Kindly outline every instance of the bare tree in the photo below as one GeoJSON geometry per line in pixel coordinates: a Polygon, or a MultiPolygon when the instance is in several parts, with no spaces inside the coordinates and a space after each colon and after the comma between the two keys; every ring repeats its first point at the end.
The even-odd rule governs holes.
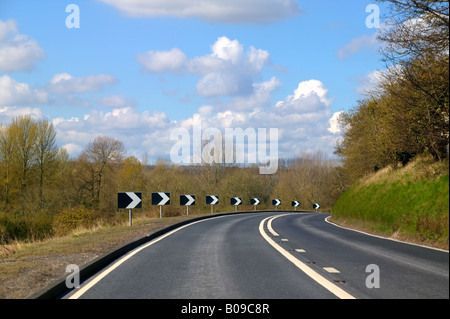
{"type": "Polygon", "coordinates": [[[14,155],[15,161],[19,167],[17,171],[19,176],[22,211],[24,211],[24,200],[25,192],[29,179],[30,172],[35,161],[36,153],[37,126],[35,121],[29,116],[14,118],[10,126],[12,135],[12,139],[15,146],[14,155]]]}
{"type": "Polygon", "coordinates": [[[58,148],[55,141],[56,137],[56,132],[52,124],[46,120],[42,120],[37,123],[36,164],[38,168],[39,180],[39,204],[42,209],[44,202],[43,189],[44,179],[48,177],[52,171],[54,171],[56,167],[57,158],[58,154],[58,148]]]}
{"type": "Polygon", "coordinates": [[[107,171],[110,170],[122,162],[125,154],[125,149],[123,143],[115,139],[104,136],[99,136],[87,145],[84,151],[80,156],[89,163],[93,176],[92,184],[93,188],[94,201],[98,207],[100,200],[100,196],[103,185],[104,176],[107,171]]]}

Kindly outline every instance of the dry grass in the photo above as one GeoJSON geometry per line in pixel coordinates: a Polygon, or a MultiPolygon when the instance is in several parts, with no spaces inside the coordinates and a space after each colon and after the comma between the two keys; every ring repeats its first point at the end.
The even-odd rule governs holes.
{"type": "Polygon", "coordinates": [[[371,174],[366,177],[358,184],[358,188],[372,184],[386,184],[388,185],[399,182],[404,183],[410,182],[414,183],[425,179],[438,178],[448,173],[448,160],[440,162],[436,162],[430,155],[420,155],[404,167],[394,167],[390,165],[382,169],[375,173],[371,174]]]}

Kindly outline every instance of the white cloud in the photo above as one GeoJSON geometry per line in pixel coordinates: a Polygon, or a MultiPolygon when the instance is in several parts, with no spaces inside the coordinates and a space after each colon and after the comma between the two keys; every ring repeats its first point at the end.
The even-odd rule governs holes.
{"type": "Polygon", "coordinates": [[[302,81],[293,93],[278,103],[270,103],[270,92],[281,84],[276,78],[257,84],[256,93],[246,101],[244,98],[237,98],[223,105],[219,112],[215,105],[202,105],[192,116],[180,121],[173,121],[163,112],[139,111],[132,107],[119,107],[107,112],[92,110],[81,117],[63,118],[56,118],[52,121],[57,131],[58,144],[63,145],[71,155],[75,156],[92,140],[99,135],[106,135],[117,139],[123,142],[129,155],[141,156],[146,152],[153,160],[160,156],[169,158],[170,152],[175,143],[170,137],[171,130],[182,127],[190,131],[195,123],[201,123],[203,131],[209,128],[216,128],[224,134],[226,128],[252,128],[256,129],[261,128],[279,128],[279,151],[280,157],[288,157],[304,151],[322,151],[330,153],[334,150],[336,140],[341,136],[337,124],[337,119],[339,112],[332,114],[331,109],[331,99],[326,88],[323,83],[317,80],[302,81]],[[247,105],[241,109],[235,105],[240,101],[247,105]],[[297,108],[296,102],[303,104],[301,108],[297,108]],[[283,103],[283,110],[280,110],[280,103],[283,103]]]}
{"type": "Polygon", "coordinates": [[[298,83],[299,84],[293,95],[290,95],[282,101],[280,101],[276,104],[276,108],[283,113],[293,113],[291,112],[306,113],[319,112],[327,109],[333,100],[327,97],[328,90],[321,81],[315,80],[309,80],[298,83]]]}
{"type": "Polygon", "coordinates": [[[377,37],[378,33],[376,32],[371,35],[363,35],[359,37],[353,39],[348,43],[339,49],[337,53],[338,58],[342,60],[347,59],[352,55],[361,51],[364,50],[375,47],[377,44],[377,37]]]}
{"type": "Polygon", "coordinates": [[[57,133],[58,144],[68,146],[66,148],[70,155],[75,156],[91,141],[97,136],[104,135],[117,139],[123,142],[129,154],[142,154],[146,152],[151,156],[156,156],[169,154],[170,148],[170,129],[174,126],[174,122],[170,121],[166,114],[162,112],[157,112],[151,113],[147,111],[141,112],[137,112],[133,107],[126,107],[124,108],[115,108],[108,112],[102,112],[97,110],[93,110],[82,117],[75,117],[67,119],[59,118],[53,120],[57,133]]]}
{"type": "Polygon", "coordinates": [[[105,74],[91,75],[84,77],[74,77],[67,73],[61,73],[59,74],[55,74],[48,85],[48,90],[53,93],[62,94],[78,93],[89,92],[96,92],[102,90],[105,85],[116,83],[118,80],[114,76],[105,74]]]}
{"type": "Polygon", "coordinates": [[[401,73],[402,69],[401,65],[397,64],[397,65],[390,66],[386,69],[382,70],[375,70],[366,75],[361,75],[352,80],[360,84],[354,90],[359,94],[366,96],[370,95],[372,93],[380,91],[380,86],[385,79],[389,78],[389,74],[399,75],[401,73]]]}
{"type": "Polygon", "coordinates": [[[164,16],[182,18],[195,18],[209,22],[234,24],[249,23],[271,23],[290,18],[299,14],[301,10],[295,0],[248,0],[244,1],[234,0],[200,0],[196,1],[186,0],[155,0],[151,1],[133,0],[99,0],[115,7],[127,15],[133,17],[153,17],[164,16]]]}
{"type": "Polygon", "coordinates": [[[18,32],[16,20],[10,19],[5,21],[0,20],[0,72],[5,72],[5,73],[22,70],[30,70],[34,68],[37,61],[44,58],[45,54],[43,50],[35,40],[25,35],[18,32]]]}
{"type": "Polygon", "coordinates": [[[184,65],[187,58],[183,52],[177,48],[174,48],[168,51],[156,51],[150,50],[145,53],[139,53],[136,58],[138,62],[142,65],[143,69],[150,72],[160,73],[167,72],[175,72],[181,69],[184,65]]]}
{"type": "Polygon", "coordinates": [[[97,103],[101,104],[100,105],[117,108],[131,106],[133,107],[137,105],[137,101],[134,99],[125,97],[124,95],[111,95],[109,96],[105,96],[101,98],[97,99],[97,103]]]}
{"type": "Polygon", "coordinates": [[[42,104],[48,102],[48,93],[42,90],[32,89],[27,83],[18,82],[6,74],[0,77],[0,106],[11,105],[15,106],[20,105],[42,104]]]}
{"type": "Polygon", "coordinates": [[[10,123],[13,118],[20,116],[24,116],[28,115],[34,118],[38,119],[42,118],[42,112],[39,108],[23,107],[10,106],[6,106],[4,107],[0,107],[0,124],[7,125],[10,123]]]}
{"type": "Polygon", "coordinates": [[[230,96],[244,96],[253,93],[254,85],[254,80],[259,77],[264,66],[268,64],[270,60],[270,56],[267,51],[250,47],[248,52],[244,52],[243,45],[237,40],[232,40],[222,35],[211,47],[211,53],[203,56],[187,59],[185,54],[177,48],[172,49],[168,51],[149,51],[145,53],[138,54],[137,59],[145,70],[157,73],[161,72],[188,73],[196,74],[202,76],[197,83],[196,88],[199,95],[207,97],[230,96]]]}
{"type": "Polygon", "coordinates": [[[73,143],[69,143],[62,146],[67,152],[69,154],[78,154],[82,152],[83,148],[83,147],[77,144],[73,143]]]}
{"type": "Polygon", "coordinates": [[[339,112],[335,112],[332,117],[328,120],[330,126],[328,129],[328,131],[334,134],[338,134],[342,132],[340,125],[338,120],[340,115],[344,112],[342,111],[337,111],[339,112]]]}
{"type": "Polygon", "coordinates": [[[273,77],[272,81],[264,82],[259,89],[265,93],[255,94],[252,101],[248,101],[247,107],[241,108],[234,107],[238,99],[223,107],[222,111],[214,113],[214,106],[203,106],[191,117],[183,121],[179,125],[187,129],[195,123],[202,122],[202,128],[215,127],[224,132],[225,128],[267,128],[279,128],[279,153],[281,157],[288,157],[303,151],[313,152],[319,150],[332,153],[340,134],[338,130],[336,121],[338,114],[332,114],[331,109],[332,99],[328,95],[328,90],[322,82],[317,80],[301,81],[293,94],[288,96],[274,105],[269,105],[269,95],[270,91],[280,85],[277,79],[273,77]],[[267,107],[262,107],[257,103],[252,103],[258,100],[267,107]]]}

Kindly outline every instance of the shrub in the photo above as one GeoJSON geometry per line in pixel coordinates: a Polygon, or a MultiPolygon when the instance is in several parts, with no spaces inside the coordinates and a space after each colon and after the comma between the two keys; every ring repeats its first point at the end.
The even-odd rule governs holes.
{"type": "Polygon", "coordinates": [[[92,227],[97,219],[97,215],[95,211],[82,206],[66,209],[60,212],[56,217],[53,224],[53,229],[54,233],[58,236],[67,234],[76,229],[80,227],[88,228],[92,227]]]}

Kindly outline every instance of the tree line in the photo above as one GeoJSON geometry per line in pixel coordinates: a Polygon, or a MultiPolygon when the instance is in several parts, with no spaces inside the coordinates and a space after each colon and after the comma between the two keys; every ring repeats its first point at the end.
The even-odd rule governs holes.
{"type": "Polygon", "coordinates": [[[249,199],[255,197],[262,199],[258,209],[273,209],[271,199],[278,198],[283,201],[279,209],[292,209],[291,200],[300,200],[300,209],[312,209],[313,202],[319,202],[323,208],[330,208],[343,189],[336,161],[320,153],[311,154],[305,153],[291,159],[280,159],[277,173],[270,175],[261,175],[257,166],[247,166],[213,163],[188,166],[180,166],[164,159],[159,159],[150,166],[146,159],[140,160],[133,156],[126,156],[126,150],[122,142],[108,136],[98,136],[87,144],[79,156],[71,158],[64,148],[56,146],[56,132],[52,123],[43,119],[36,120],[29,116],[21,116],[13,119],[10,124],[0,126],[0,243],[16,240],[31,240],[66,234],[80,226],[89,227],[100,223],[109,225],[127,222],[127,210],[117,210],[117,193],[123,191],[138,191],[143,193],[143,208],[133,214],[159,218],[159,207],[151,205],[151,192],[171,192],[172,205],[163,207],[163,217],[185,215],[187,209],[178,204],[179,194],[196,194],[196,205],[189,209],[190,214],[211,212],[205,200],[205,195],[219,195],[219,204],[214,207],[214,212],[235,211],[230,204],[230,197],[243,197],[243,203],[238,210],[253,210],[249,199]]]}
{"type": "Polygon", "coordinates": [[[340,121],[344,131],[343,138],[335,150],[343,161],[343,174],[351,184],[364,175],[390,165],[400,163],[404,165],[419,154],[429,153],[438,161],[448,158],[449,151],[449,1],[391,0],[382,2],[388,2],[390,10],[386,14],[385,25],[378,38],[382,44],[381,52],[387,68],[385,72],[380,72],[380,78],[376,87],[350,111],[341,114],[340,121]]]}

